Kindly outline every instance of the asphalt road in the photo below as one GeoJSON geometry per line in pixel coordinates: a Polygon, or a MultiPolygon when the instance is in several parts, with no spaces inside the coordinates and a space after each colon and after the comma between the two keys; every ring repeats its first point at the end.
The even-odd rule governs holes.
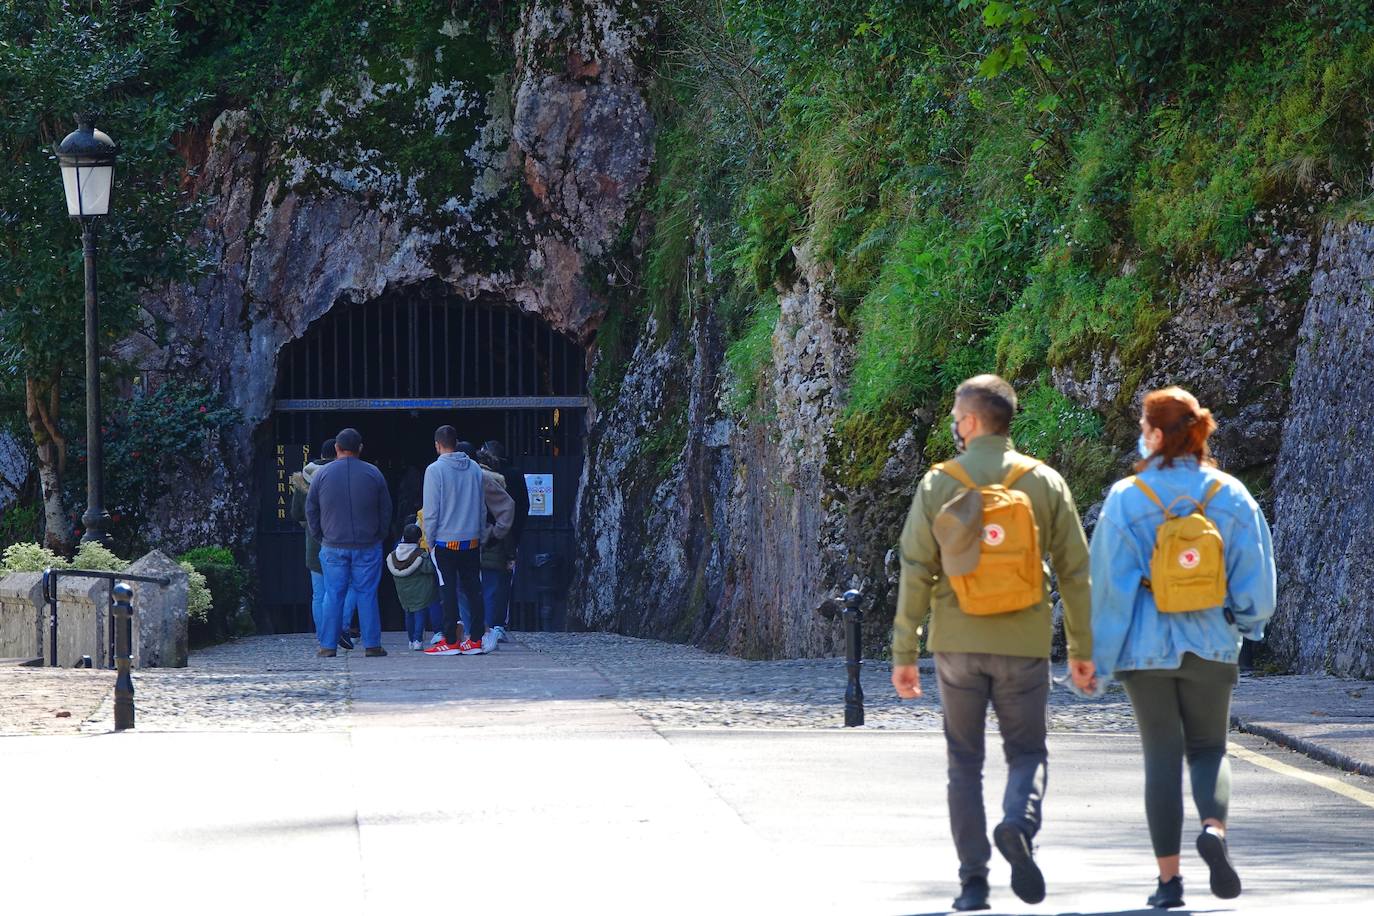
{"type": "MultiPolygon", "coordinates": [[[[374,668],[357,686],[346,728],[295,734],[133,732],[120,735],[1,738],[0,904],[7,911],[97,907],[115,913],[681,913],[944,914],[955,891],[956,866],[945,818],[942,738],[938,734],[852,730],[657,730],[608,694],[596,672],[511,654],[476,678],[435,678],[441,660],[410,658],[374,668]]],[[[1235,758],[1231,846],[1247,892],[1236,902],[1215,901],[1185,836],[1186,913],[1374,913],[1374,786],[1241,736],[1235,758]]],[[[1025,907],[1009,893],[1005,864],[994,860],[992,913],[1141,913],[1155,876],[1142,811],[1139,755],[1134,737],[1108,734],[1053,735],[1049,792],[1039,854],[1050,891],[1045,904],[1025,907]]],[[[989,799],[995,813],[1003,772],[996,752],[989,766],[989,799]]]]}

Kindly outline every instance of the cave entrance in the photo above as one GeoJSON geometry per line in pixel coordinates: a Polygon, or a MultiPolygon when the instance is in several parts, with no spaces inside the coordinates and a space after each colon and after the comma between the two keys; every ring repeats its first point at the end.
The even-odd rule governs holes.
{"type": "MultiPolygon", "coordinates": [[[[514,628],[533,629],[540,625],[532,562],[537,554],[558,556],[554,626],[561,628],[567,619],[561,600],[574,559],[573,510],[582,470],[586,407],[585,354],[575,340],[504,303],[463,299],[436,287],[394,292],[362,304],[340,303],[280,352],[275,407],[258,454],[262,497],[257,541],[259,626],[272,632],[314,632],[302,529],[289,518],[289,480],[328,438],[350,425],[364,435],[364,459],[376,465],[388,481],[394,506],[392,540],[420,505],[424,469],[434,459],[432,430],[446,422],[457,427],[460,438],[479,444],[494,438],[502,442],[529,483],[551,482],[551,500],[534,499],[519,551],[510,619],[514,628]]],[[[403,616],[385,568],[379,590],[384,630],[403,629],[403,616]]]]}

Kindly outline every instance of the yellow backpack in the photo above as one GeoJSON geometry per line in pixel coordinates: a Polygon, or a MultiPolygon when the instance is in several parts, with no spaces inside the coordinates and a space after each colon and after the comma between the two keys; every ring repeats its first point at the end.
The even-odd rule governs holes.
{"type": "Polygon", "coordinates": [[[1138,477],[1132,477],[1133,484],[1164,512],[1164,521],[1157,530],[1148,579],[1142,583],[1153,592],[1157,609],[1165,613],[1191,612],[1223,606],[1227,595],[1227,586],[1223,540],[1217,526],[1206,515],[1206,507],[1224,484],[1219,479],[1210,486],[1201,502],[1185,495],[1166,506],[1155,492],[1138,477]],[[1194,504],[1193,510],[1185,515],[1174,514],[1172,506],[1185,499],[1194,504]]]}
{"type": "Polygon", "coordinates": [[[978,566],[971,574],[949,576],[950,582],[962,611],[970,615],[987,616],[1018,611],[1036,605],[1044,599],[1044,570],[1037,525],[1030,500],[1026,493],[1010,489],[1025,474],[1042,463],[1033,459],[1026,459],[1011,468],[1000,484],[978,486],[961,466],[954,462],[939,463],[934,469],[948,474],[970,489],[981,493],[983,501],[983,532],[978,566]]]}

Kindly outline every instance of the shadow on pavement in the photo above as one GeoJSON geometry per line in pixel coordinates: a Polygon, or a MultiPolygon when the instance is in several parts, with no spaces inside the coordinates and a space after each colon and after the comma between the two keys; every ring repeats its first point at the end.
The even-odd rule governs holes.
{"type": "MultiPolygon", "coordinates": [[[[1167,913],[1171,916],[1201,916],[1209,913],[1232,912],[1230,908],[1218,909],[1203,909],[1181,908],[1171,909],[1166,911],[1147,907],[1119,910],[1104,911],[1098,910],[1087,911],[1075,910],[1062,911],[1045,916],[1158,916],[1162,913],[1167,913]]],[[[984,910],[979,912],[985,916],[1021,916],[1015,911],[984,910]]],[[[957,911],[949,910],[939,910],[926,913],[905,914],[907,916],[947,916],[957,911]]]]}

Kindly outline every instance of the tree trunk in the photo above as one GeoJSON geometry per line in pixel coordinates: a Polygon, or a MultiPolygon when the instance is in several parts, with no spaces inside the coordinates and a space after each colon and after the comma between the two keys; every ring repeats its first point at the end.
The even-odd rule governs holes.
{"type": "Polygon", "coordinates": [[[57,367],[46,378],[36,379],[30,376],[26,377],[26,416],[36,449],[38,470],[44,506],[45,520],[44,546],[61,553],[68,553],[72,545],[73,533],[64,507],[61,484],[66,458],[66,442],[59,429],[60,406],[59,393],[61,370],[57,367]]]}

